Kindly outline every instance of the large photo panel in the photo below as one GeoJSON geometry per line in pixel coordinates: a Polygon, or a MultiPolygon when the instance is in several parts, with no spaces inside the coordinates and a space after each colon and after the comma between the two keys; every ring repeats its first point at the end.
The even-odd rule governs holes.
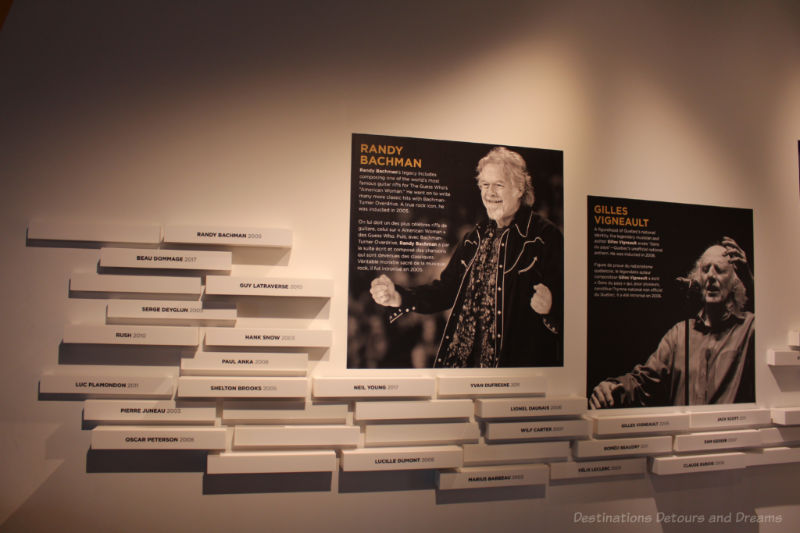
{"type": "Polygon", "coordinates": [[[561,151],[499,145],[360,134],[352,134],[348,340],[348,368],[477,368],[551,366],[563,366],[563,155],[561,151]]]}
{"type": "Polygon", "coordinates": [[[588,196],[588,273],[587,390],[592,408],[603,408],[743,403],[755,401],[753,245],[753,210],[588,196]]]}

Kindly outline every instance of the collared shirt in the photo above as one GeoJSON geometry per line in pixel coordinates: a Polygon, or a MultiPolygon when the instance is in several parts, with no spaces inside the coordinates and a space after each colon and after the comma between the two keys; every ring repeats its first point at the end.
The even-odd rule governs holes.
{"type": "MultiPolygon", "coordinates": [[[[712,328],[707,326],[701,314],[690,320],[689,339],[689,403],[693,405],[727,403],[755,402],[754,357],[754,315],[748,312],[730,315],[720,326],[712,328]]],[[[623,406],[685,405],[685,385],[686,322],[682,321],[673,326],[663,337],[657,349],[643,365],[638,365],[629,373],[611,380],[623,384],[624,389],[623,406]]]]}

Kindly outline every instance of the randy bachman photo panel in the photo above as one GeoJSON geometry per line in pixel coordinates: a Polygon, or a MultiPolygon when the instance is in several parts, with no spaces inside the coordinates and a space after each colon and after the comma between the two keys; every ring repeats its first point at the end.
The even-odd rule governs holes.
{"type": "Polygon", "coordinates": [[[587,389],[590,407],[594,409],[657,406],[723,404],[755,402],[753,235],[753,210],[588,196],[588,272],[587,389]]]}
{"type": "Polygon", "coordinates": [[[555,150],[363,134],[352,134],[348,317],[348,368],[474,368],[563,366],[563,152],[555,150]]]}

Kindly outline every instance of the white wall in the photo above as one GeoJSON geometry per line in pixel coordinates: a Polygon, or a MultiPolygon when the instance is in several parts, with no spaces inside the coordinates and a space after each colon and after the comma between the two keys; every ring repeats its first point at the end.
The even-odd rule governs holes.
{"type": "MultiPolygon", "coordinates": [[[[761,513],[782,515],[784,523],[760,529],[793,531],[800,518],[799,464],[668,478],[649,477],[454,497],[434,492],[430,474],[368,476],[341,484],[336,474],[330,488],[285,492],[284,480],[260,476],[229,488],[204,481],[201,459],[189,456],[166,474],[145,458],[129,464],[87,454],[89,434],[81,429],[81,402],[37,402],[39,374],[57,365],[62,325],[97,314],[99,302],[67,299],[69,272],[94,269],[94,251],[25,247],[26,222],[40,216],[109,221],[221,223],[294,228],[296,244],[288,255],[270,256],[260,271],[333,276],[337,289],[329,307],[280,322],[296,324],[330,323],[335,341],[315,372],[344,372],[350,133],[359,132],[561,149],[565,156],[566,330],[566,366],[547,371],[551,391],[582,393],[586,350],[586,198],[587,194],[754,208],[759,404],[800,404],[800,373],[770,371],[763,362],[766,348],[785,344],[786,329],[800,327],[798,141],[800,137],[800,4],[793,2],[373,2],[144,1],[136,2],[16,0],[0,34],[0,141],[3,359],[0,386],[0,531],[245,531],[320,530],[350,531],[623,530],[622,526],[573,525],[573,513],[761,513]]],[[[632,530],[672,531],[686,527],[654,524],[632,530]]],[[[732,524],[725,531],[758,531],[758,525],[732,524]]]]}

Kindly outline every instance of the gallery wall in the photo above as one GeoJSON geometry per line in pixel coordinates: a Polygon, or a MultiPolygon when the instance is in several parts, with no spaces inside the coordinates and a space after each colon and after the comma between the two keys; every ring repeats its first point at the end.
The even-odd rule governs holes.
{"type": "MultiPolygon", "coordinates": [[[[800,372],[767,368],[765,350],[786,344],[786,330],[800,327],[798,151],[800,131],[800,6],[795,2],[315,2],[66,2],[15,1],[0,33],[0,140],[3,361],[0,374],[0,531],[416,530],[626,530],[626,526],[575,523],[576,513],[758,514],[783,516],[780,524],[726,524],[725,531],[791,531],[800,518],[796,464],[666,477],[649,476],[451,495],[433,490],[431,472],[366,476],[342,484],[335,473],[329,487],[269,475],[220,484],[203,477],[204,459],[196,454],[118,456],[89,453],[89,434],[81,428],[81,401],[38,401],[39,376],[65,360],[59,345],[65,323],[89,322],[103,302],[67,298],[69,274],[96,268],[96,250],[25,246],[27,222],[40,217],[96,222],[193,223],[290,228],[295,232],[292,250],[239,255],[241,272],[334,279],[334,296],[322,307],[287,305],[270,316],[275,326],[332,328],[333,345],[313,358],[312,375],[345,374],[351,133],[357,132],[564,150],[565,240],[565,366],[544,371],[550,393],[584,395],[586,354],[587,194],[754,209],[758,405],[800,405],[800,372]]],[[[673,531],[684,524],[628,525],[631,531],[673,531]]]]}

